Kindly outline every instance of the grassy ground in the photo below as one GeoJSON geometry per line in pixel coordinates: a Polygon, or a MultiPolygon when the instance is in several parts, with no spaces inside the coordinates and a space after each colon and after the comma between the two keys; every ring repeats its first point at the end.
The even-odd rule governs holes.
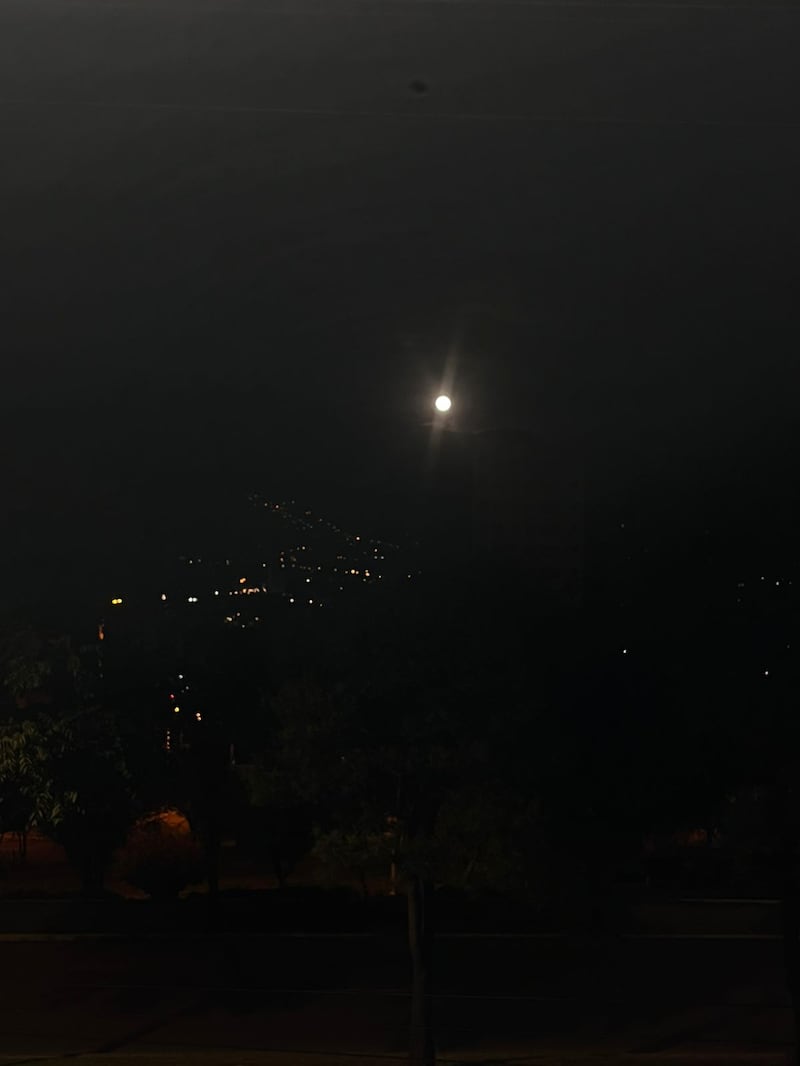
{"type": "MultiPolygon", "coordinates": [[[[482,1052],[472,1056],[462,1054],[457,1058],[441,1054],[437,1061],[444,1066],[778,1066],[789,1059],[774,1052],[693,1052],[681,1054],[639,1056],[634,1053],[622,1053],[610,1056],[604,1053],[568,1052],[560,1051],[486,1058],[482,1052]]],[[[76,1056],[75,1061],[86,1066],[390,1066],[394,1063],[407,1062],[407,1054],[373,1056],[357,1055],[222,1051],[210,1050],[200,1053],[121,1053],[76,1056]]],[[[52,1058],[29,1058],[24,1060],[26,1065],[36,1063],[40,1066],[63,1066],[63,1055],[52,1058]]],[[[0,1062],[13,1066],[22,1066],[20,1057],[0,1055],[0,1062]]]]}

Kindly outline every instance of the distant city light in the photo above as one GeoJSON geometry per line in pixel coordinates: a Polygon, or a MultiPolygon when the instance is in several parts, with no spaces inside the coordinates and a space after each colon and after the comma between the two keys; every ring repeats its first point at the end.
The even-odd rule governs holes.
{"type": "Polygon", "coordinates": [[[627,655],[628,651],[627,647],[622,649],[622,654],[625,655],[627,655]]]}
{"type": "Polygon", "coordinates": [[[196,712],[195,717],[197,721],[201,721],[202,720],[202,716],[201,712],[196,712]]]}
{"type": "Polygon", "coordinates": [[[242,585],[246,584],[247,579],[245,578],[247,577],[243,577],[239,579],[239,584],[242,585]]]}
{"type": "Polygon", "coordinates": [[[180,712],[180,708],[177,704],[174,708],[174,713],[176,713],[176,714],[180,712]]]}
{"type": "Polygon", "coordinates": [[[190,596],[187,598],[187,602],[192,603],[197,603],[199,599],[195,596],[190,596]]]}
{"type": "Polygon", "coordinates": [[[111,600],[111,604],[117,606],[117,605],[121,605],[123,602],[122,598],[118,597],[111,600]]]}
{"type": "Polygon", "coordinates": [[[437,410],[442,413],[445,413],[449,411],[452,405],[451,398],[443,394],[437,397],[434,404],[437,410]]]}

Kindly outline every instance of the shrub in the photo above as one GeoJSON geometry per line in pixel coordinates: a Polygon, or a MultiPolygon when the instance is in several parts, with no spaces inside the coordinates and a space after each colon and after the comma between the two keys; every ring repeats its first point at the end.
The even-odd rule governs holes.
{"type": "Polygon", "coordinates": [[[203,879],[204,869],[202,850],[184,822],[174,818],[166,818],[160,813],[141,819],[133,829],[120,856],[119,865],[120,876],[131,885],[145,892],[153,899],[164,900],[175,899],[182,889],[203,879]]]}

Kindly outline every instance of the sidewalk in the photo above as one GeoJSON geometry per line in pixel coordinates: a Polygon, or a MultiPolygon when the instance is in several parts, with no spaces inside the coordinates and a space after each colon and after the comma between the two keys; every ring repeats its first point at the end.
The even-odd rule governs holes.
{"type": "MultiPolygon", "coordinates": [[[[408,1061],[405,1054],[376,1056],[356,1054],[344,1055],[333,1052],[329,1054],[293,1052],[254,1052],[209,1050],[201,1053],[172,1052],[89,1054],[69,1057],[82,1066],[391,1066],[408,1061]]],[[[777,1050],[770,1053],[739,1053],[728,1051],[662,1055],[643,1055],[620,1053],[616,1055],[561,1052],[544,1052],[534,1055],[497,1057],[485,1054],[453,1058],[444,1053],[436,1060],[443,1066],[780,1066],[788,1061],[786,1053],[777,1050]]],[[[25,1058],[0,1054],[0,1063],[4,1066],[64,1066],[64,1056],[49,1058],[25,1058]]]]}

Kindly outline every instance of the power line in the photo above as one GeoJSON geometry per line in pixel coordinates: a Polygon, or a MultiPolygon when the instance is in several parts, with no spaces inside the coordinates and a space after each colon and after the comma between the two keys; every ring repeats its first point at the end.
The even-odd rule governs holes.
{"type": "MultiPolygon", "coordinates": [[[[209,985],[148,982],[73,983],[62,988],[89,991],[140,991],[168,993],[257,995],[261,996],[354,997],[397,999],[408,999],[411,995],[411,989],[356,987],[331,988],[297,987],[280,987],[249,985],[209,985]]],[[[650,992],[605,996],[594,991],[581,990],[565,994],[491,992],[467,992],[445,991],[428,993],[431,1000],[512,1003],[573,1004],[591,999],[593,1005],[606,1007],[635,1005],[650,1002],[650,992]]],[[[703,1006],[717,1008],[740,1007],[754,1007],[760,1009],[790,1009],[789,1003],[769,997],[762,997],[750,1001],[718,999],[703,999],[703,1006]]],[[[694,1002],[690,994],[671,998],[669,1005],[694,1002]]]]}
{"type": "Polygon", "coordinates": [[[399,120],[423,122],[446,121],[483,124],[500,123],[525,125],[586,127],[705,128],[800,129],[800,119],[752,119],[718,118],[594,116],[516,112],[468,112],[464,111],[361,109],[200,103],[196,104],[76,100],[72,101],[0,99],[0,108],[8,109],[85,110],[187,114],[252,115],[399,120]]]}
{"type": "MultiPolygon", "coordinates": [[[[360,17],[379,18],[394,15],[405,15],[410,11],[420,11],[427,8],[437,10],[454,8],[473,11],[525,10],[546,12],[577,11],[595,14],[605,12],[694,11],[751,13],[776,12],[800,14],[800,3],[785,2],[759,3],[755,0],[732,0],[728,3],[723,0],[657,0],[387,0],[364,1],[347,7],[329,7],[324,4],[301,6],[295,4],[273,7],[210,3],[200,4],[176,3],[169,8],[161,7],[159,13],[186,10],[195,15],[211,12],[222,12],[234,16],[238,14],[256,14],[260,16],[280,16],[303,17],[318,15],[329,17],[360,17]]],[[[142,9],[138,0],[117,0],[102,4],[102,11],[142,9]]],[[[92,10],[101,6],[88,0],[74,0],[68,7],[92,10]]]]}

